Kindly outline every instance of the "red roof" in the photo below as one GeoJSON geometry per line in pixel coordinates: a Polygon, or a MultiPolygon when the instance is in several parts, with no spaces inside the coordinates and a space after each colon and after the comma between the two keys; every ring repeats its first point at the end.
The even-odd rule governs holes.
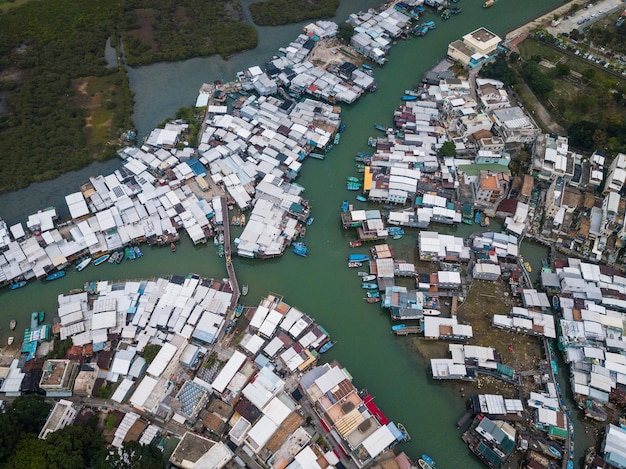
{"type": "Polygon", "coordinates": [[[368,394],[363,401],[367,408],[377,419],[381,425],[387,425],[390,421],[382,412],[373,401],[373,396],[368,394]]]}

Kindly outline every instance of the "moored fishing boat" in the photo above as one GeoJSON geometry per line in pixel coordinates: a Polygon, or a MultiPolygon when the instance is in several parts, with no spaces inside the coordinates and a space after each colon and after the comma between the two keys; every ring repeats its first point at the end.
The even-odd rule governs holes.
{"type": "Polygon", "coordinates": [[[430,457],[426,454],[422,454],[421,459],[425,461],[431,468],[434,468],[436,465],[435,461],[430,457]]]}
{"type": "Polygon", "coordinates": [[[170,248],[171,252],[175,252],[176,250],[176,244],[173,242],[170,243],[170,248]]]}
{"type": "Polygon", "coordinates": [[[306,221],[306,225],[309,226],[314,222],[314,217],[308,217],[306,221]]]}
{"type": "Polygon", "coordinates": [[[348,265],[349,268],[358,268],[363,266],[363,262],[349,261],[347,265],[348,265]]]}
{"type": "Polygon", "coordinates": [[[488,8],[494,5],[495,1],[496,0],[486,0],[483,4],[483,8],[488,8]]]}
{"type": "Polygon", "coordinates": [[[12,345],[14,341],[14,337],[13,336],[9,336],[7,341],[7,345],[10,346],[12,345]]]}
{"type": "Polygon", "coordinates": [[[379,288],[377,287],[379,286],[375,283],[365,282],[360,286],[364,289],[369,289],[367,290],[379,288]]]}
{"type": "Polygon", "coordinates": [[[236,309],[234,314],[235,318],[239,318],[241,315],[243,311],[243,307],[244,308],[242,304],[239,304],[236,309]]]}
{"type": "Polygon", "coordinates": [[[80,272],[81,271],[85,268],[91,263],[92,259],[91,257],[85,257],[87,258],[83,258],[78,264],[77,263],[76,270],[80,272]]]}
{"type": "Polygon", "coordinates": [[[38,321],[40,324],[43,323],[43,322],[45,318],[45,312],[43,311],[39,311],[38,314],[38,321]]]}
{"type": "Polygon", "coordinates": [[[396,427],[402,432],[404,441],[408,442],[412,439],[411,438],[406,428],[402,423],[398,422],[397,421],[396,427]]]}
{"type": "Polygon", "coordinates": [[[559,299],[558,295],[554,295],[552,298],[552,305],[554,310],[557,311],[559,310],[559,299]]]}
{"type": "Polygon", "coordinates": [[[418,460],[418,465],[423,469],[433,469],[433,467],[426,462],[426,461],[421,458],[419,459],[418,460]]]}
{"type": "Polygon", "coordinates": [[[94,266],[97,266],[105,262],[110,258],[110,254],[106,254],[98,257],[94,260],[94,266]]]}
{"type": "Polygon", "coordinates": [[[437,316],[441,314],[441,311],[433,309],[426,309],[422,311],[425,316],[437,316]]]}
{"type": "Polygon", "coordinates": [[[139,258],[143,256],[142,252],[138,246],[135,246],[134,249],[135,254],[136,258],[139,258]]]}
{"type": "Polygon", "coordinates": [[[243,296],[247,295],[249,288],[248,284],[243,284],[242,288],[241,293],[243,296]]]}
{"type": "Polygon", "coordinates": [[[31,315],[31,321],[30,326],[31,330],[36,329],[39,323],[39,313],[37,312],[32,312],[31,315]]]}
{"type": "Polygon", "coordinates": [[[532,272],[532,268],[530,263],[528,262],[524,262],[524,267],[528,273],[530,273],[532,272]]]}
{"type": "Polygon", "coordinates": [[[363,277],[367,277],[365,276],[371,275],[367,272],[363,271],[359,271],[358,273],[357,271],[357,275],[362,278],[363,277]]]}
{"type": "Polygon", "coordinates": [[[367,297],[370,298],[380,298],[380,292],[376,290],[371,290],[367,292],[367,297]]]}
{"type": "Polygon", "coordinates": [[[347,182],[346,186],[347,190],[352,191],[356,191],[360,190],[361,186],[361,184],[357,182],[347,182]]]}
{"type": "Polygon", "coordinates": [[[126,247],[124,253],[124,255],[125,259],[132,260],[134,260],[136,257],[134,249],[131,247],[126,247]]]}
{"type": "Polygon", "coordinates": [[[348,262],[362,262],[369,261],[369,257],[367,255],[363,254],[350,254],[348,257],[348,262]]]}
{"type": "Polygon", "coordinates": [[[330,342],[326,342],[319,350],[320,353],[324,353],[334,346],[336,343],[336,341],[328,341],[330,342]]]}
{"type": "Polygon", "coordinates": [[[347,183],[348,182],[352,182],[357,183],[359,182],[359,178],[352,176],[350,176],[346,178],[347,183]]]}
{"type": "Polygon", "coordinates": [[[393,325],[391,328],[392,331],[396,331],[401,330],[405,328],[406,328],[406,324],[396,324],[398,325],[393,325]]]}
{"type": "Polygon", "coordinates": [[[362,282],[368,282],[372,281],[376,279],[376,275],[374,274],[369,274],[365,276],[364,276],[361,278],[362,282]]]}
{"type": "Polygon", "coordinates": [[[14,319],[13,318],[10,322],[9,326],[10,330],[14,330],[16,327],[16,320],[14,319]]]}
{"type": "Polygon", "coordinates": [[[124,258],[124,252],[120,251],[118,251],[117,254],[115,261],[116,265],[117,264],[121,263],[124,258]]]}
{"type": "Polygon", "coordinates": [[[360,240],[354,240],[349,242],[350,247],[358,247],[362,246],[363,242],[360,240]]]}
{"type": "Polygon", "coordinates": [[[404,101],[408,102],[409,101],[415,101],[419,98],[417,96],[405,94],[405,95],[402,96],[401,100],[404,101]]]}
{"type": "Polygon", "coordinates": [[[476,211],[474,217],[474,223],[476,224],[480,224],[481,220],[481,213],[480,211],[476,211]]]}
{"type": "Polygon", "coordinates": [[[341,134],[339,133],[338,132],[335,136],[333,141],[334,145],[336,145],[340,143],[341,134]]]}
{"type": "Polygon", "coordinates": [[[349,204],[348,200],[344,200],[342,203],[342,212],[347,212],[349,208],[349,204]]]}
{"type": "Polygon", "coordinates": [[[549,268],[549,262],[547,258],[541,258],[541,262],[542,268],[549,268]]]}
{"type": "Polygon", "coordinates": [[[13,290],[23,287],[28,283],[24,280],[21,281],[17,282],[11,284],[9,288],[13,290]]]}
{"type": "Polygon", "coordinates": [[[297,255],[304,257],[308,256],[308,250],[306,246],[303,242],[296,242],[292,244],[293,248],[293,252],[297,255]]]}
{"type": "Polygon", "coordinates": [[[385,132],[386,130],[387,129],[383,126],[379,124],[374,124],[374,128],[377,130],[385,132]]]}
{"type": "Polygon", "coordinates": [[[357,201],[363,202],[367,202],[367,197],[361,195],[357,195],[356,198],[357,201]]]}

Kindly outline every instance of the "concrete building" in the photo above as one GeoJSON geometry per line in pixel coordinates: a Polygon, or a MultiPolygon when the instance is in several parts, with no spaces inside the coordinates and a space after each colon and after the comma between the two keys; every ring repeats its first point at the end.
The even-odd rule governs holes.
{"type": "Polygon", "coordinates": [[[62,399],[56,402],[39,434],[39,439],[45,439],[49,433],[51,433],[61,429],[73,423],[79,410],[75,408],[72,402],[62,399]]]}
{"type": "Polygon", "coordinates": [[[45,391],[48,397],[68,397],[72,395],[72,391],[75,379],[79,371],[79,364],[70,360],[54,359],[46,361],[43,366],[42,375],[39,385],[41,389],[45,391]]]}
{"type": "Polygon", "coordinates": [[[515,107],[496,109],[492,114],[493,126],[492,131],[503,138],[506,144],[532,144],[541,132],[540,130],[530,118],[526,112],[516,105],[515,107]]]}
{"type": "Polygon", "coordinates": [[[448,46],[448,56],[453,59],[458,61],[464,65],[472,68],[480,65],[489,59],[494,53],[502,40],[500,37],[483,27],[482,27],[462,37],[462,40],[455,41],[448,46]]]}
{"type": "Polygon", "coordinates": [[[613,160],[611,164],[605,181],[603,193],[606,194],[612,191],[617,192],[621,191],[626,180],[626,154],[619,153],[613,160]]]}

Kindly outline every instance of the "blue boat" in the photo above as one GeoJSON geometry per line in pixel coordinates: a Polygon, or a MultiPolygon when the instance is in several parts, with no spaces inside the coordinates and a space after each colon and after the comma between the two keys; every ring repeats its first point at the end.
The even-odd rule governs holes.
{"type": "Polygon", "coordinates": [[[436,464],[435,461],[426,454],[422,454],[422,457],[421,457],[427,464],[433,468],[435,468],[436,464]]]}
{"type": "Polygon", "coordinates": [[[369,257],[367,255],[363,254],[350,254],[348,257],[348,262],[360,262],[369,261],[369,257]]]}
{"type": "Polygon", "coordinates": [[[356,198],[357,201],[363,202],[367,202],[367,197],[361,195],[357,195],[356,198]]]}
{"type": "Polygon", "coordinates": [[[386,130],[387,129],[383,126],[379,124],[374,124],[375,129],[377,129],[377,130],[385,132],[386,130]]]}
{"type": "Polygon", "coordinates": [[[135,246],[134,249],[135,254],[136,258],[142,257],[142,252],[138,246],[135,246]]]}
{"type": "Polygon", "coordinates": [[[361,184],[357,182],[347,182],[346,186],[347,190],[352,191],[357,191],[361,188],[361,184]]]}
{"type": "Polygon", "coordinates": [[[404,230],[402,228],[398,227],[389,227],[387,230],[390,236],[401,236],[405,234],[404,230]]]}
{"type": "Polygon", "coordinates": [[[367,159],[371,158],[371,155],[368,154],[363,152],[357,152],[357,157],[364,158],[362,159],[367,159]]]}
{"type": "Polygon", "coordinates": [[[434,21],[428,21],[424,23],[423,22],[422,27],[426,27],[429,29],[435,29],[436,27],[436,25],[434,21]]]}
{"type": "Polygon", "coordinates": [[[48,281],[56,280],[65,276],[65,271],[61,270],[47,276],[46,279],[48,281]]]}
{"type": "Polygon", "coordinates": [[[295,242],[297,243],[293,243],[293,252],[298,255],[304,257],[308,256],[308,250],[306,246],[303,242],[295,242]]]}
{"type": "Polygon", "coordinates": [[[348,200],[344,200],[342,204],[342,212],[346,213],[347,212],[349,208],[349,204],[348,200]]]}
{"type": "Polygon", "coordinates": [[[340,142],[341,134],[339,133],[338,132],[335,136],[333,141],[334,145],[338,145],[340,142]]]}
{"type": "Polygon", "coordinates": [[[557,458],[561,458],[561,453],[558,449],[553,446],[548,446],[548,448],[549,452],[557,458]]]}
{"type": "Polygon", "coordinates": [[[376,283],[364,282],[366,283],[362,283],[362,288],[370,290],[370,289],[374,289],[378,288],[378,285],[376,283]]]}
{"type": "Polygon", "coordinates": [[[401,97],[402,101],[415,101],[417,100],[417,96],[411,95],[406,95],[406,94],[401,97]]]}
{"type": "Polygon", "coordinates": [[[478,211],[476,211],[474,217],[474,223],[476,224],[480,224],[481,218],[481,213],[478,211]]]}
{"type": "Polygon", "coordinates": [[[554,295],[552,298],[552,305],[554,310],[557,311],[559,310],[559,300],[558,295],[554,295]]]}
{"type": "Polygon", "coordinates": [[[106,254],[99,257],[94,260],[94,266],[97,266],[105,262],[110,258],[110,254],[106,254]]]}
{"type": "Polygon", "coordinates": [[[328,341],[330,342],[326,342],[319,350],[320,353],[324,353],[334,346],[336,343],[336,341],[328,341]]]}
{"type": "Polygon", "coordinates": [[[346,126],[346,124],[342,122],[339,127],[339,132],[343,132],[345,130],[346,126]]]}
{"type": "Polygon", "coordinates": [[[574,469],[574,464],[572,460],[568,460],[567,467],[567,469],[574,469]]]}
{"type": "Polygon", "coordinates": [[[398,325],[393,325],[391,329],[393,330],[391,331],[396,331],[401,330],[407,327],[406,326],[405,324],[396,324],[398,325]]]}
{"type": "Polygon", "coordinates": [[[27,281],[23,280],[18,282],[10,284],[10,289],[14,290],[22,287],[26,285],[27,281]]]}
{"type": "Polygon", "coordinates": [[[369,65],[364,63],[363,65],[362,63],[362,68],[366,70],[372,70],[372,67],[369,65]]]}
{"type": "Polygon", "coordinates": [[[124,253],[124,257],[129,260],[133,260],[137,257],[136,256],[134,249],[131,247],[126,247],[124,253]]]}
{"type": "Polygon", "coordinates": [[[313,223],[314,219],[314,217],[309,217],[306,221],[306,225],[309,226],[313,223]]]}

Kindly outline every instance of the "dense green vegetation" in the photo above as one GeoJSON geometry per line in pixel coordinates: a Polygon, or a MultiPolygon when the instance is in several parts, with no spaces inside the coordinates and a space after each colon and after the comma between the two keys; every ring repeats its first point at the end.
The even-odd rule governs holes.
{"type": "Polygon", "coordinates": [[[0,467],[11,469],[81,469],[88,467],[95,469],[157,469],[166,467],[160,451],[152,445],[143,446],[136,442],[124,443],[121,454],[109,451],[97,426],[97,417],[93,417],[84,425],[76,424],[49,434],[45,440],[38,439],[38,435],[46,420],[52,406],[39,395],[26,395],[17,398],[6,406],[5,412],[0,414],[0,467]]]}
{"type": "Polygon", "coordinates": [[[557,49],[536,39],[527,39],[519,45],[520,55],[511,54],[508,59],[500,58],[481,69],[481,76],[495,78],[511,86],[521,94],[520,83],[525,81],[545,107],[550,110],[557,122],[567,129],[570,143],[573,147],[589,151],[600,149],[613,154],[626,151],[626,111],[625,105],[626,84],[624,80],[600,66],[583,59],[567,50],[557,49]]]}
{"type": "Polygon", "coordinates": [[[258,40],[256,31],[252,25],[243,22],[243,14],[239,2],[232,0],[201,1],[197,0],[130,0],[123,3],[119,24],[120,34],[123,39],[128,64],[132,66],[162,61],[173,61],[199,56],[218,54],[225,58],[236,52],[256,47],[258,40]]]}
{"type": "Polygon", "coordinates": [[[329,18],[334,15],[339,5],[339,0],[268,0],[254,3],[248,6],[256,25],[271,26],[289,24],[310,19],[329,18]]]}
{"type": "Polygon", "coordinates": [[[194,56],[216,54],[226,57],[234,52],[255,47],[257,43],[256,32],[252,26],[244,23],[240,5],[234,0],[203,2],[195,0],[130,0],[126,2],[109,2],[105,0],[20,0],[0,4],[9,7],[0,9],[0,192],[22,188],[33,182],[53,178],[65,172],[83,167],[94,160],[115,157],[122,133],[133,127],[131,120],[133,100],[124,68],[107,68],[104,56],[105,41],[110,37],[113,47],[119,47],[119,39],[123,38],[129,64],[133,65],[165,60],[179,60],[194,56]]]}

